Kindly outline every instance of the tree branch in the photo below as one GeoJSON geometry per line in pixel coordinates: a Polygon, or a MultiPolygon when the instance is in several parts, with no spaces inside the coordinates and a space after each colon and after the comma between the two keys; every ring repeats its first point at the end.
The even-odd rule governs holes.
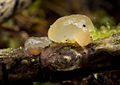
{"type": "Polygon", "coordinates": [[[83,48],[76,44],[51,43],[50,45],[40,49],[37,49],[37,46],[36,48],[38,52],[37,55],[35,49],[31,48],[35,54],[33,53],[31,54],[32,51],[28,52],[28,48],[27,50],[23,48],[13,49],[4,49],[0,50],[0,81],[16,81],[23,80],[40,81],[58,81],[72,79],[78,77],[82,77],[89,74],[97,72],[111,71],[115,70],[119,70],[120,64],[120,39],[120,35],[118,32],[118,34],[108,37],[94,41],[85,47],[83,48]],[[73,74],[75,75],[70,75],[73,74]]]}

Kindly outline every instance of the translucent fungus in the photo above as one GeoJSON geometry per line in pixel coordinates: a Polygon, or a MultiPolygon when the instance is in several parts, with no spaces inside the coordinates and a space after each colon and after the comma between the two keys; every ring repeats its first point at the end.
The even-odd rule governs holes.
{"type": "Polygon", "coordinates": [[[87,17],[88,16],[77,14],[73,14],[75,15],[65,16],[60,18],[55,21],[50,27],[48,31],[48,35],[49,39],[55,42],[70,43],[77,43],[81,46],[85,46],[90,43],[92,42],[92,40],[89,32],[94,28],[92,21],[87,17]]]}
{"type": "Polygon", "coordinates": [[[27,41],[26,39],[25,46],[25,50],[30,54],[34,55],[38,55],[41,51],[41,50],[47,46],[48,46],[52,43],[51,39],[50,41],[48,37],[30,37],[27,41]]]}

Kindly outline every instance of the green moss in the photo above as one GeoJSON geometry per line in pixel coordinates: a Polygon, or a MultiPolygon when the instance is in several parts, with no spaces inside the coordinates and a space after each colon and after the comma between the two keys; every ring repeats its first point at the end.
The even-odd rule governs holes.
{"type": "Polygon", "coordinates": [[[90,32],[90,33],[93,39],[94,40],[102,38],[113,35],[114,34],[119,33],[120,31],[120,24],[119,24],[115,26],[109,26],[111,25],[107,26],[102,26],[98,29],[99,28],[93,28],[95,29],[90,32]]]}
{"type": "Polygon", "coordinates": [[[23,49],[20,45],[19,49],[22,50],[23,49]]]}
{"type": "Polygon", "coordinates": [[[108,15],[107,12],[103,10],[100,10],[96,11],[91,15],[95,18],[91,20],[93,21],[95,27],[94,30],[93,30],[90,32],[92,36],[93,40],[99,39],[102,38],[113,35],[114,34],[119,33],[120,31],[120,22],[117,26],[116,21],[116,20],[110,16],[109,17],[109,13],[108,15]]]}
{"type": "Polygon", "coordinates": [[[95,79],[98,79],[98,73],[94,73],[93,76],[94,74],[95,79]]]}
{"type": "Polygon", "coordinates": [[[120,43],[120,37],[117,37],[117,39],[112,41],[113,45],[114,43],[115,45],[120,43]]]}

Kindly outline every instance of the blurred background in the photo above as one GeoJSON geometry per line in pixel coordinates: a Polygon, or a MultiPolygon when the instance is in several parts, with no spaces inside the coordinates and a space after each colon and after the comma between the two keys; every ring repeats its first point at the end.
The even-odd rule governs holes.
{"type": "MultiPolygon", "coordinates": [[[[10,19],[6,22],[1,25],[0,26],[0,48],[8,48],[8,47],[12,48],[16,48],[24,45],[24,41],[29,38],[27,37],[34,36],[39,36],[37,37],[43,36],[47,36],[47,32],[50,26],[54,21],[60,17],[67,15],[74,14],[84,14],[90,17],[92,20],[94,24],[97,29],[101,29],[103,30],[102,33],[103,33],[109,30],[110,29],[118,29],[120,28],[119,24],[120,20],[120,0],[36,0],[30,7],[17,14],[17,15],[10,19]]],[[[97,37],[102,34],[99,33],[92,33],[97,34],[97,37]]],[[[112,30],[113,34],[115,30],[112,30]]],[[[94,39],[96,39],[95,36],[94,39]]],[[[108,35],[110,34],[105,34],[108,35]]]]}
{"type": "MultiPolygon", "coordinates": [[[[17,14],[13,17],[4,23],[0,25],[0,49],[5,48],[17,48],[20,46],[24,46],[24,44],[25,40],[32,36],[40,37],[41,36],[47,36],[47,32],[50,26],[54,21],[60,17],[67,15],[74,14],[84,14],[90,17],[94,24],[95,28],[91,33],[93,35],[93,39],[103,38],[103,37],[111,35],[115,33],[120,32],[120,0],[36,0],[30,7],[17,14]]],[[[110,84],[104,84],[105,82],[102,80],[98,80],[101,82],[97,84],[95,83],[98,81],[94,81],[95,77],[92,75],[91,75],[85,79],[87,79],[94,82],[94,85],[115,85],[113,82],[112,79],[115,79],[117,75],[116,73],[109,73],[105,74],[101,74],[99,75],[101,79],[106,79],[107,83],[110,82],[110,84]],[[102,84],[101,83],[102,81],[104,83],[102,84]]],[[[56,83],[53,85],[75,85],[70,81],[66,83],[64,82],[60,83],[56,83]]],[[[54,84],[47,82],[48,83],[44,83],[34,82],[35,85],[52,85],[54,84]]],[[[88,82],[87,84],[84,78],[83,80],[79,81],[79,85],[88,85],[88,82]]],[[[117,77],[116,81],[113,81],[116,82],[117,80],[117,85],[120,85],[120,76],[119,78],[117,77]]],[[[118,74],[120,73],[119,71],[118,74]]]]}

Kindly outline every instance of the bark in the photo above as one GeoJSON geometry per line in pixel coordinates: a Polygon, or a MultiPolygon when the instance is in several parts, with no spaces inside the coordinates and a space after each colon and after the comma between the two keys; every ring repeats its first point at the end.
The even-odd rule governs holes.
{"type": "Polygon", "coordinates": [[[25,80],[38,81],[50,81],[55,82],[59,81],[72,79],[77,77],[81,77],[81,78],[87,75],[98,72],[110,71],[119,70],[120,68],[120,57],[119,59],[120,53],[120,35],[119,33],[112,36],[101,39],[94,41],[85,47],[84,48],[78,45],[79,44],[60,43],[52,43],[48,46],[45,47],[41,49],[37,49],[37,55],[35,49],[32,49],[31,47],[31,51],[25,50],[25,49],[21,47],[17,49],[4,49],[0,50],[0,81],[2,82],[6,81],[13,82],[25,80]],[[35,51],[35,55],[34,53],[35,51]]]}

